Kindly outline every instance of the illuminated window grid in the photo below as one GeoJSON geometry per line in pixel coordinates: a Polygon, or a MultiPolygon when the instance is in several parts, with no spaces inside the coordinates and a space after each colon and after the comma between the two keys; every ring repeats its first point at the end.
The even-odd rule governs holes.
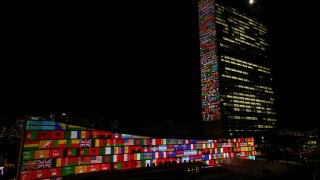
{"type": "MultiPolygon", "coordinates": [[[[271,94],[274,94],[274,92],[273,92],[271,87],[267,87],[267,89],[263,86],[259,86],[253,87],[245,85],[240,84],[238,85],[234,84],[236,85],[233,85],[233,86],[243,89],[255,91],[259,92],[263,92],[271,94]],[[269,90],[270,89],[272,90],[269,90]]],[[[234,79],[247,82],[251,82],[250,81],[244,78],[240,78],[235,76],[233,76],[222,74],[222,75],[223,78],[227,78],[234,79]]]]}
{"type": "Polygon", "coordinates": [[[261,129],[268,129],[275,128],[275,126],[273,125],[258,125],[258,128],[261,129]]]}
{"type": "MultiPolygon", "coordinates": [[[[240,25],[240,23],[243,27],[247,28],[251,27],[260,32],[263,34],[266,34],[267,33],[267,29],[266,28],[263,24],[259,23],[255,20],[251,20],[253,19],[247,17],[247,16],[240,14],[235,11],[231,11],[237,16],[232,17],[232,19],[230,18],[228,19],[229,21],[234,23],[238,25],[240,25]],[[236,17],[239,16],[243,18],[248,20],[248,23],[241,20],[236,17]]],[[[218,10],[219,14],[222,14],[222,10],[221,12],[219,8],[218,10]]]]}
{"type": "Polygon", "coordinates": [[[251,112],[255,113],[254,112],[261,114],[261,113],[266,114],[275,114],[274,110],[273,108],[269,108],[265,106],[263,106],[255,105],[254,103],[246,101],[231,100],[227,101],[224,99],[225,102],[222,104],[225,106],[234,107],[234,111],[239,111],[248,112],[252,113],[251,112]],[[250,105],[245,105],[247,104],[252,104],[250,105]],[[243,104],[240,104],[241,103],[243,104]]]}
{"type": "MultiPolygon", "coordinates": [[[[267,100],[256,98],[255,98],[256,96],[252,94],[238,93],[236,94],[238,95],[232,94],[228,95],[221,95],[221,97],[231,99],[235,100],[233,101],[235,102],[244,104],[248,104],[249,101],[251,105],[257,105],[261,106],[262,103],[270,104],[274,104],[275,103],[271,100],[267,100]]],[[[237,92],[232,92],[235,93],[237,92]]],[[[274,100],[273,97],[272,99],[274,100]]]]}
{"type": "Polygon", "coordinates": [[[225,55],[221,55],[221,61],[222,61],[226,62],[240,66],[247,68],[252,69],[255,67],[259,68],[260,69],[265,71],[270,72],[270,68],[266,67],[253,63],[246,61],[233,57],[225,55]],[[238,62],[236,63],[231,63],[232,62],[238,62]]]}
{"type": "MultiPolygon", "coordinates": [[[[263,92],[271,94],[275,94],[274,93],[273,91],[265,90],[264,91],[260,88],[257,88],[244,85],[234,85],[237,87],[243,89],[255,91],[259,92],[263,92]]],[[[223,76],[221,77],[226,77],[224,76],[223,76]]]]}
{"type": "MultiPolygon", "coordinates": [[[[251,21],[250,21],[247,23],[234,17],[229,17],[231,18],[226,19],[230,22],[239,26],[239,28],[235,27],[231,28],[236,31],[233,32],[247,38],[253,41],[256,41],[256,39],[246,34],[245,33],[245,29],[250,29],[250,27],[251,27],[258,31],[263,33],[264,34],[266,33],[266,29],[261,28],[259,27],[261,26],[257,27],[258,22],[254,23],[251,21]],[[242,33],[239,33],[240,32],[242,33]]],[[[226,24],[226,21],[219,17],[219,14],[217,18],[217,23],[222,25],[226,27],[228,27],[228,24],[226,24]]],[[[268,46],[268,45],[264,39],[262,38],[263,39],[259,42],[264,42],[260,44],[262,44],[266,46],[268,46]]],[[[257,48],[258,47],[253,44],[251,44],[252,46],[257,48]]],[[[219,13],[220,15],[221,17],[221,13],[219,13]]],[[[248,45],[250,45],[249,43],[248,45]]]]}
{"type": "Polygon", "coordinates": [[[224,77],[237,80],[246,82],[250,82],[248,79],[235,76],[228,75],[222,74],[222,77],[224,77]]]}
{"type": "Polygon", "coordinates": [[[242,74],[248,75],[249,73],[248,72],[237,69],[226,67],[225,66],[225,70],[226,70],[239,73],[242,74]]]}

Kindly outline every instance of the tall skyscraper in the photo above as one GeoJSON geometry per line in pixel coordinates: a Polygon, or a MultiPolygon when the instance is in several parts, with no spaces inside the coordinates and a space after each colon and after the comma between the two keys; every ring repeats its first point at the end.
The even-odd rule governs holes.
{"type": "Polygon", "coordinates": [[[274,104],[274,93],[271,85],[272,79],[270,73],[270,61],[268,57],[268,46],[267,35],[268,31],[265,25],[259,20],[231,7],[216,3],[214,0],[198,0],[199,16],[200,57],[201,65],[202,103],[202,115],[205,126],[205,130],[208,135],[218,131],[222,136],[238,136],[257,135],[263,142],[264,134],[276,128],[276,116],[274,104]]]}

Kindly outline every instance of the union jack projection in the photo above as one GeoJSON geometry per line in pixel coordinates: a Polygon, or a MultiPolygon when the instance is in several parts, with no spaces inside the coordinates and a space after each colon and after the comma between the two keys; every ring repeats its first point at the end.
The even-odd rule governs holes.
{"type": "Polygon", "coordinates": [[[92,140],[90,139],[80,139],[80,147],[91,147],[92,144],[92,140]]]}
{"type": "Polygon", "coordinates": [[[108,131],[103,131],[61,123],[49,121],[27,121],[26,132],[22,148],[22,155],[20,159],[20,179],[30,179],[61,178],[64,176],[102,171],[111,171],[158,166],[163,163],[168,162],[183,163],[190,162],[202,162],[210,166],[219,166],[221,162],[229,158],[255,159],[254,138],[241,138],[210,140],[178,139],[171,138],[167,139],[155,137],[142,136],[116,133],[108,131]]]}

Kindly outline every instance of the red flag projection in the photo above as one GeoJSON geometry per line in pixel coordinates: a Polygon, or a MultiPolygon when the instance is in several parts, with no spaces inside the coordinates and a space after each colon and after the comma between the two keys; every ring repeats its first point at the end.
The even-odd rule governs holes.
{"type": "Polygon", "coordinates": [[[217,166],[226,159],[234,157],[255,160],[254,138],[239,138],[229,139],[207,140],[178,139],[170,138],[168,139],[117,133],[106,131],[100,131],[88,128],[49,121],[28,121],[26,129],[24,143],[20,160],[20,179],[39,179],[55,177],[61,177],[76,174],[88,173],[100,171],[111,171],[157,166],[162,163],[167,162],[186,163],[184,162],[195,161],[202,162],[210,166],[217,166]],[[40,134],[31,139],[30,134],[40,134]],[[51,133],[51,137],[46,135],[51,133]]]}
{"type": "Polygon", "coordinates": [[[219,81],[218,70],[218,61],[216,39],[216,32],[215,15],[215,11],[214,0],[199,0],[199,6],[198,4],[199,12],[199,26],[200,48],[200,53],[201,75],[202,99],[202,117],[203,121],[212,121],[221,119],[220,104],[219,81]]]}

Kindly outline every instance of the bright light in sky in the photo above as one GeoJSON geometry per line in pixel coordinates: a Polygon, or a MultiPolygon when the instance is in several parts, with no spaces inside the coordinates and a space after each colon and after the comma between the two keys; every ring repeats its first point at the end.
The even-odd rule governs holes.
{"type": "Polygon", "coordinates": [[[249,3],[252,4],[254,3],[254,0],[249,0],[249,3]]]}

